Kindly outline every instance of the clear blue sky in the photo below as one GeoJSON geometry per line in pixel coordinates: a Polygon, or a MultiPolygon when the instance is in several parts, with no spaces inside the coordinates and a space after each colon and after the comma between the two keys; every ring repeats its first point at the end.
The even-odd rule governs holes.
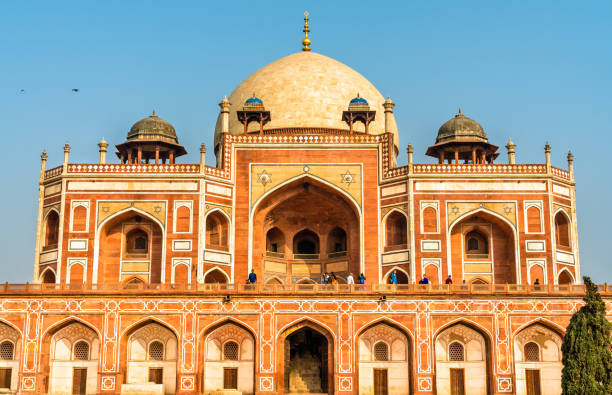
{"type": "MultiPolygon", "coordinates": [[[[526,1],[317,2],[93,1],[7,1],[0,3],[0,104],[2,147],[0,170],[5,187],[0,199],[2,225],[0,229],[0,282],[31,282],[40,152],[48,150],[50,168],[60,164],[65,140],[72,145],[71,162],[97,161],[97,143],[103,136],[111,144],[122,142],[132,123],[150,114],[153,108],[176,127],[181,142],[190,153],[182,162],[197,162],[200,142],[211,147],[219,100],[248,75],[268,63],[300,49],[304,10],[311,12],[312,50],[332,57],[356,69],[396,102],[396,116],[400,132],[400,164],[405,164],[405,145],[414,144],[416,162],[432,161],[423,154],[435,138],[438,127],[461,107],[464,113],[482,123],[492,143],[504,146],[510,136],[517,145],[517,161],[524,163],[543,163],[545,141],[552,145],[553,165],[566,168],[566,152],[571,149],[575,157],[582,271],[600,282],[612,282],[609,253],[612,217],[606,196],[612,195],[608,145],[612,131],[612,2],[526,1]]],[[[507,160],[503,147],[500,160],[507,160]]]]}

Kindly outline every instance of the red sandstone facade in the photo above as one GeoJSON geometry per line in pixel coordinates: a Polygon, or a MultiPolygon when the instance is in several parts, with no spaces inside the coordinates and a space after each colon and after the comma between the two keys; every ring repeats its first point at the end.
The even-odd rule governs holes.
{"type": "MultiPolygon", "coordinates": [[[[121,164],[106,163],[107,142],[100,142],[100,163],[70,164],[67,144],[63,164],[47,171],[43,153],[33,285],[5,285],[0,310],[0,383],[22,393],[174,393],[178,394],[241,393],[418,394],[531,394],[535,385],[545,394],[559,393],[561,339],[569,318],[582,305],[572,155],[568,155],[569,171],[551,167],[549,146],[544,164],[515,164],[513,143],[508,143],[509,164],[494,163],[497,147],[489,144],[478,123],[441,129],[438,142],[427,151],[438,158],[437,164],[414,164],[410,145],[407,166],[396,166],[397,139],[392,102],[357,96],[337,118],[346,128],[322,127],[273,124],[288,108],[264,107],[272,93],[265,93],[235,111],[226,98],[222,103],[215,146],[218,167],[206,167],[204,145],[199,164],[182,164],[174,159],[184,153],[171,126],[153,115],[133,127],[126,143],[117,146],[121,164]],[[347,284],[348,273],[365,275],[366,284],[347,284]],[[320,284],[323,273],[332,271],[338,279],[332,284],[320,284]],[[245,284],[252,269],[258,278],[257,284],[245,284]],[[394,271],[398,284],[389,284],[394,271]],[[416,284],[426,276],[430,284],[416,284]],[[231,118],[241,121],[232,129],[231,118]]],[[[300,55],[302,64],[327,62],[310,53],[300,55]]]]}

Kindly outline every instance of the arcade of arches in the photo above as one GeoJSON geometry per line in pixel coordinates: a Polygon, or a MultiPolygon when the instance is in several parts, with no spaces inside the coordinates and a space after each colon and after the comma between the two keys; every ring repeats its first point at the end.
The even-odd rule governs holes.
{"type": "MultiPolygon", "coordinates": [[[[277,369],[279,373],[279,394],[333,394],[337,345],[331,332],[316,323],[306,320],[289,326],[278,337],[277,369]]],[[[356,337],[355,344],[359,395],[410,394],[414,393],[413,366],[416,361],[413,351],[414,341],[406,331],[392,323],[381,321],[366,326],[356,337]]],[[[436,391],[438,395],[474,394],[486,395],[493,393],[492,370],[492,343],[488,333],[468,322],[459,321],[443,329],[434,336],[436,391]]],[[[100,351],[99,334],[86,324],[73,320],[52,328],[44,336],[40,363],[48,368],[43,371],[45,391],[54,394],[97,394],[100,351]]],[[[245,394],[255,394],[256,351],[258,347],[252,332],[234,321],[224,321],[207,330],[199,337],[198,390],[206,394],[232,390],[245,394]]],[[[177,393],[178,340],[174,331],[157,321],[146,320],[128,330],[122,338],[121,370],[123,374],[122,393],[142,393],[159,389],[165,394],[177,393]]],[[[562,334],[537,321],[517,331],[513,338],[514,365],[517,395],[555,395],[560,393],[562,334]]],[[[5,323],[0,323],[0,386],[16,390],[21,347],[19,332],[5,323]]]]}
{"type": "Polygon", "coordinates": [[[253,228],[262,230],[253,233],[253,266],[257,272],[262,271],[267,278],[274,278],[287,283],[293,283],[306,279],[311,279],[318,283],[323,272],[334,273],[340,277],[344,277],[351,271],[355,276],[359,271],[360,259],[359,238],[360,230],[358,216],[353,206],[340,193],[313,179],[303,178],[278,189],[266,197],[258,206],[253,218],[253,228]]]}

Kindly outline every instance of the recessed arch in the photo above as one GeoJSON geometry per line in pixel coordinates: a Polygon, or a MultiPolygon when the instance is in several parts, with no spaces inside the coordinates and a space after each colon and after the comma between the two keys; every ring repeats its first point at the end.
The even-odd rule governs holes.
{"type": "Polygon", "coordinates": [[[160,278],[161,283],[165,283],[166,262],[166,229],[163,222],[151,214],[136,207],[127,207],[127,208],[120,210],[106,218],[97,225],[95,234],[94,253],[92,269],[92,283],[97,284],[98,282],[100,254],[100,235],[107,224],[119,217],[132,212],[136,215],[142,216],[158,225],[161,233],[160,271],[160,278]]]}
{"type": "Polygon", "coordinates": [[[560,208],[555,211],[553,217],[555,236],[556,246],[568,251],[572,251],[572,223],[571,219],[566,210],[560,208]]]}
{"type": "Polygon", "coordinates": [[[283,281],[277,276],[271,276],[273,277],[269,277],[265,282],[265,284],[273,285],[278,284],[276,285],[283,284],[283,281]]]}
{"type": "MultiPolygon", "coordinates": [[[[254,228],[256,216],[263,202],[266,202],[272,196],[280,191],[284,188],[290,188],[302,184],[311,184],[319,188],[323,188],[332,191],[334,196],[338,196],[343,203],[354,214],[356,226],[353,232],[351,229],[345,229],[349,234],[349,244],[355,249],[353,257],[350,252],[351,261],[350,265],[353,264],[352,260],[359,264],[359,271],[354,268],[348,270],[355,272],[364,272],[364,247],[362,242],[364,235],[364,229],[361,204],[355,198],[346,191],[330,182],[326,180],[309,173],[305,173],[288,179],[271,188],[259,197],[251,206],[249,216],[248,239],[248,250],[253,252],[254,246],[254,233],[258,232],[254,228]],[[351,241],[355,236],[356,242],[351,241]]],[[[248,271],[252,270],[254,263],[254,255],[249,252],[248,259],[248,271]]]]}
{"type": "Polygon", "coordinates": [[[295,283],[298,284],[316,284],[316,282],[310,278],[302,278],[295,283]]]}
{"type": "Polygon", "coordinates": [[[457,380],[459,385],[470,389],[470,394],[491,394],[494,388],[493,375],[493,354],[492,337],[489,331],[473,321],[462,317],[451,321],[437,329],[432,336],[435,347],[435,363],[436,389],[442,393],[449,393],[453,382],[457,380]],[[462,345],[464,361],[455,361],[448,352],[452,351],[450,347],[454,343],[462,345]],[[464,373],[458,377],[452,378],[454,369],[463,369],[464,373]]]}
{"type": "Polygon", "coordinates": [[[402,273],[406,276],[407,280],[406,284],[410,283],[411,279],[409,273],[405,270],[398,266],[395,266],[386,272],[383,278],[383,284],[388,284],[389,282],[389,277],[392,272],[397,270],[397,271],[402,273]]]}
{"type": "Polygon", "coordinates": [[[384,247],[385,251],[390,251],[409,248],[407,247],[408,241],[408,215],[403,211],[395,208],[386,213],[384,217],[383,216],[382,227],[383,231],[382,240],[384,240],[384,247]]]}
{"type": "Polygon", "coordinates": [[[46,267],[41,273],[39,277],[39,282],[42,283],[49,284],[53,284],[57,282],[57,278],[56,273],[54,269],[50,267],[46,267]]]}
{"type": "Polygon", "coordinates": [[[47,250],[57,248],[59,238],[60,216],[59,211],[54,208],[47,212],[44,218],[43,223],[44,234],[43,237],[43,250],[47,250]]]}
{"type": "Polygon", "coordinates": [[[412,394],[414,387],[414,373],[412,367],[414,352],[414,338],[411,331],[403,325],[388,317],[379,317],[368,322],[355,331],[354,340],[355,344],[354,363],[357,368],[357,382],[364,393],[374,393],[374,369],[385,368],[388,372],[388,378],[394,379],[388,381],[388,393],[402,395],[412,394]],[[389,356],[388,361],[376,361],[374,357],[374,348],[379,341],[384,341],[388,347],[389,356]]]}
{"type": "MultiPolygon", "coordinates": [[[[511,242],[513,247],[507,249],[513,253],[514,271],[510,273],[513,277],[510,282],[519,283],[521,283],[521,275],[519,239],[517,228],[512,222],[503,216],[493,211],[483,207],[481,207],[465,213],[456,218],[448,227],[447,234],[447,253],[450,258],[447,261],[447,269],[448,273],[453,273],[453,266],[454,260],[452,259],[451,238],[454,234],[453,231],[455,227],[471,217],[474,217],[480,213],[487,215],[499,221],[503,224],[507,225],[512,236],[511,242]]],[[[495,282],[495,277],[502,274],[495,271],[496,266],[494,254],[496,246],[490,243],[489,248],[493,250],[490,258],[493,263],[491,272],[492,282],[495,282]]],[[[503,228],[496,223],[491,223],[492,229],[497,226],[501,232],[505,233],[503,228]]],[[[462,272],[464,276],[463,257],[461,262],[462,272]]],[[[458,234],[462,234],[461,229],[458,234]]],[[[456,274],[454,278],[459,278],[456,274]]],[[[508,279],[504,279],[507,284],[508,279]]]]}
{"type": "Polygon", "coordinates": [[[575,280],[573,274],[566,268],[562,268],[559,272],[557,276],[557,283],[561,285],[565,285],[566,284],[570,285],[575,284],[575,280]]]}
{"type": "Polygon", "coordinates": [[[204,281],[204,283],[230,283],[230,278],[227,273],[223,270],[217,267],[212,267],[204,273],[203,277],[204,281]],[[226,281],[220,281],[223,277],[226,281]],[[207,281],[207,276],[209,279],[209,281],[207,281]]]}
{"type": "Polygon", "coordinates": [[[285,351],[277,353],[276,361],[279,380],[277,385],[279,390],[284,387],[284,393],[295,392],[334,393],[335,350],[336,340],[333,333],[328,326],[310,318],[301,318],[283,326],[276,334],[277,349],[285,351]],[[319,373],[318,379],[308,384],[308,388],[296,391],[291,389],[300,381],[295,381],[294,374],[299,378],[300,370],[293,372],[289,377],[288,367],[294,364],[293,360],[305,363],[297,366],[319,366],[319,373]]]}
{"type": "Polygon", "coordinates": [[[513,338],[519,333],[523,330],[530,327],[534,325],[541,325],[549,329],[554,332],[562,338],[565,336],[565,329],[560,325],[552,321],[542,317],[540,317],[531,320],[518,327],[512,334],[513,338]]]}
{"type": "Polygon", "coordinates": [[[231,227],[232,223],[229,215],[225,211],[217,207],[206,212],[204,218],[205,230],[206,228],[205,243],[206,249],[211,249],[215,250],[228,251],[231,249],[231,227]]]}

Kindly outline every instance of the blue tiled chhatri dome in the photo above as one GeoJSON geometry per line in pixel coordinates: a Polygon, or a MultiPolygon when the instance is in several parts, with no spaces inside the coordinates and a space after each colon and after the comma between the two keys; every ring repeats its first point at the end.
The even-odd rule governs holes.
{"type": "Polygon", "coordinates": [[[357,97],[356,97],[351,100],[349,104],[349,109],[353,109],[368,108],[369,110],[369,105],[366,99],[362,97],[361,97],[358,92],[357,97]]]}
{"type": "Polygon", "coordinates": [[[259,98],[254,95],[256,94],[253,94],[253,96],[249,98],[245,101],[244,108],[245,110],[252,109],[262,109],[264,108],[263,101],[259,98]]]}

